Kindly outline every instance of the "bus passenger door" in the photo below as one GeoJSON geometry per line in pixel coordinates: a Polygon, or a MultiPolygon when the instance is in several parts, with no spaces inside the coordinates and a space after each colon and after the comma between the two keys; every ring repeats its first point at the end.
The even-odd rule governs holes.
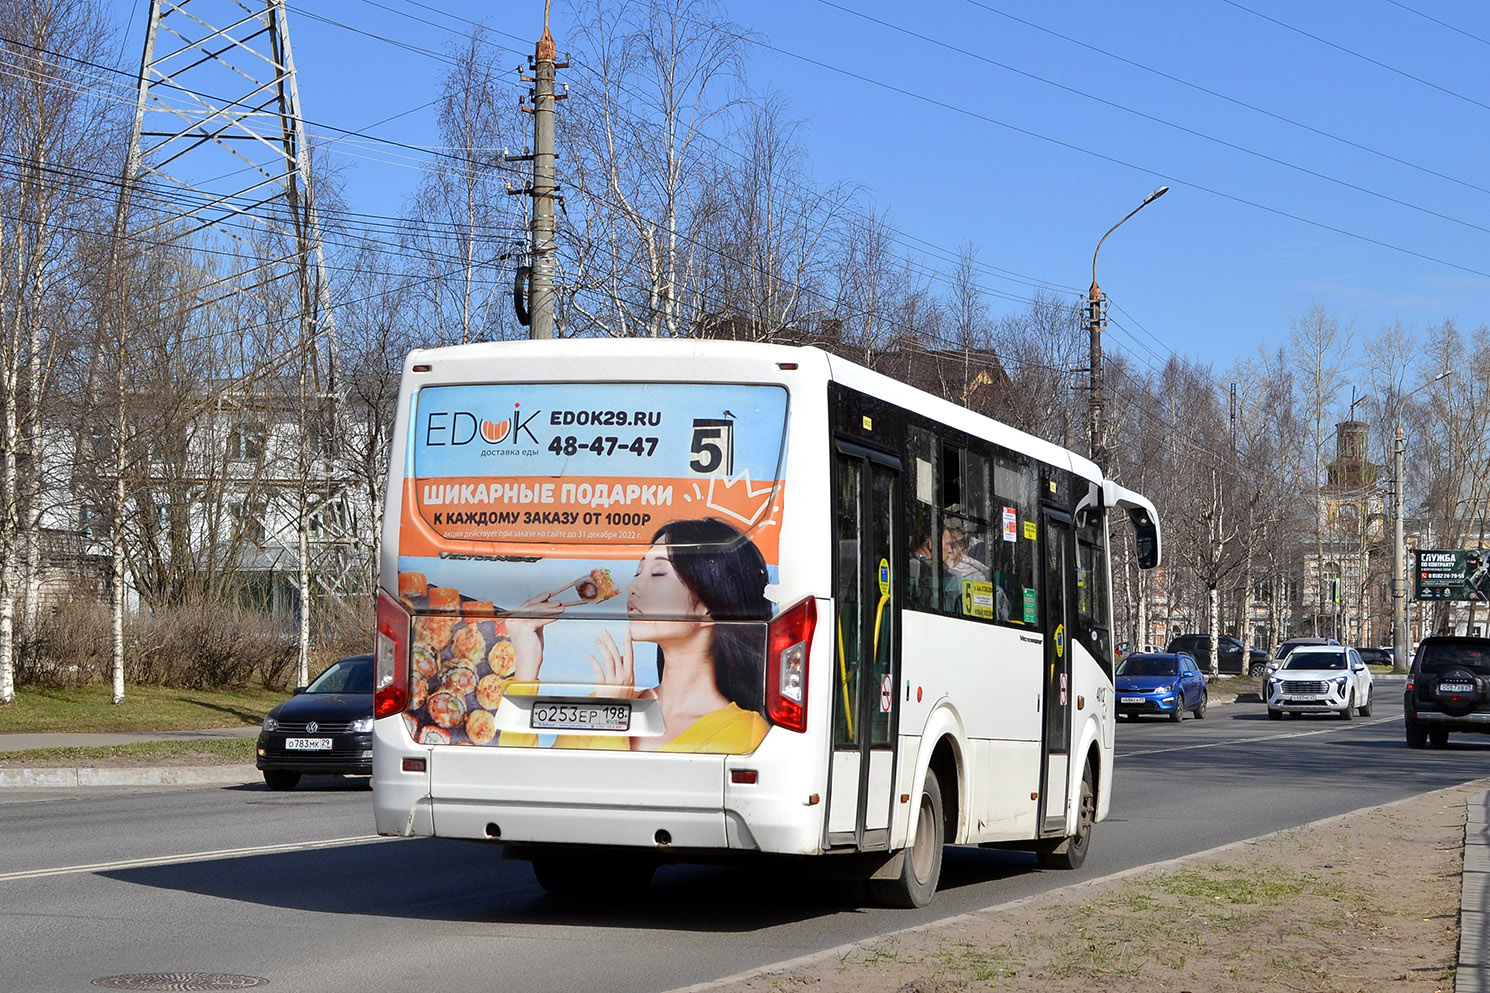
{"type": "Polygon", "coordinates": [[[834,454],[834,595],[836,603],[834,642],[833,734],[827,818],[826,847],[887,850],[894,778],[900,604],[893,549],[899,547],[899,462],[893,458],[841,441],[834,454]]]}
{"type": "Polygon", "coordinates": [[[1068,590],[1072,572],[1073,533],[1070,515],[1047,510],[1043,512],[1042,540],[1045,661],[1043,706],[1040,833],[1065,833],[1072,714],[1071,667],[1071,630],[1068,614],[1068,590]]]}

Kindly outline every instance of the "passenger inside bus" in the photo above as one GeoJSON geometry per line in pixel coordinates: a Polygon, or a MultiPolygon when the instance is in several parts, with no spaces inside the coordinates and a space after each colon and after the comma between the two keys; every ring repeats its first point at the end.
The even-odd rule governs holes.
{"type": "Polygon", "coordinates": [[[968,548],[974,529],[973,523],[950,513],[945,519],[942,535],[943,597],[943,608],[952,613],[960,612],[963,601],[963,580],[988,581],[990,574],[987,564],[973,555],[968,548]]]}
{"type": "Polygon", "coordinates": [[[907,597],[909,608],[934,609],[938,602],[938,591],[935,576],[934,549],[933,533],[927,530],[912,549],[908,562],[907,597]]]}

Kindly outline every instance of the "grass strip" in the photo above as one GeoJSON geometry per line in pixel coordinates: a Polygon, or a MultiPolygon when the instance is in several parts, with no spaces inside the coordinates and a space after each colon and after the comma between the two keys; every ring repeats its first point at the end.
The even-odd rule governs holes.
{"type": "Polygon", "coordinates": [[[100,746],[34,749],[0,752],[0,768],[47,768],[144,767],[162,765],[180,766],[254,764],[256,738],[211,738],[185,741],[162,741],[100,746]]]}
{"type": "Polygon", "coordinates": [[[30,686],[18,687],[15,702],[0,707],[0,734],[15,733],[66,732],[80,733],[166,731],[248,726],[259,724],[269,709],[290,695],[285,691],[248,687],[229,690],[194,690],[155,686],[126,686],[124,703],[113,705],[111,689],[106,683],[79,687],[57,688],[30,686]]]}

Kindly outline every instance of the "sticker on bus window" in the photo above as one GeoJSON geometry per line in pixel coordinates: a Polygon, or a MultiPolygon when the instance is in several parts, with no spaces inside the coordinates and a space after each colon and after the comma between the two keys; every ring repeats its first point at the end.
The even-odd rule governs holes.
{"type": "Polygon", "coordinates": [[[994,607],[994,585],[989,581],[962,580],[962,615],[984,619],[991,619],[995,616],[994,607]]]}
{"type": "Polygon", "coordinates": [[[1032,520],[1026,520],[1023,525],[1023,534],[1025,539],[1033,541],[1037,539],[1037,524],[1032,520]]]}
{"type": "Polygon", "coordinates": [[[1002,512],[1002,524],[1003,540],[1011,543],[1017,541],[1017,510],[1012,507],[1003,507],[1002,512]]]}
{"type": "Polygon", "coordinates": [[[1037,601],[1035,588],[1023,588],[1023,615],[1024,623],[1032,625],[1037,623],[1037,601]]]}

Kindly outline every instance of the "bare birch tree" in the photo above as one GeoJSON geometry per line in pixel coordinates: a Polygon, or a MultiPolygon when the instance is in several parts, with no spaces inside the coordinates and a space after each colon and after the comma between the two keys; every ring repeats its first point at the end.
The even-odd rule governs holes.
{"type": "Polygon", "coordinates": [[[522,183],[521,163],[507,164],[503,149],[524,146],[526,118],[518,111],[517,92],[502,82],[495,70],[496,53],[483,26],[477,26],[451,54],[452,64],[443,79],[437,114],[440,148],[414,196],[406,229],[409,247],[418,258],[425,278],[418,282],[429,319],[427,343],[508,339],[520,330],[508,304],[515,249],[523,242],[523,212],[520,198],[507,195],[506,182],[522,183]]]}
{"type": "Polygon", "coordinates": [[[805,166],[805,154],[797,139],[797,124],[785,118],[783,99],[769,95],[761,103],[744,108],[745,118],[728,140],[717,145],[704,191],[711,203],[701,211],[700,243],[707,250],[700,261],[704,274],[699,293],[705,324],[700,333],[774,341],[783,330],[796,341],[825,313],[834,233],[850,211],[854,190],[845,183],[816,188],[805,166]]]}
{"type": "Polygon", "coordinates": [[[0,424],[0,703],[14,700],[15,611],[18,594],[27,621],[34,621],[42,577],[42,520],[48,510],[67,502],[56,475],[58,454],[42,429],[57,359],[65,352],[75,316],[79,235],[88,229],[101,194],[93,179],[101,167],[100,154],[117,119],[112,108],[97,96],[96,66],[108,63],[109,39],[103,10],[91,0],[78,2],[5,0],[0,3],[0,56],[6,67],[0,78],[0,193],[0,392],[3,420],[0,424]]]}
{"type": "Polygon", "coordinates": [[[620,336],[680,336],[690,334],[698,321],[705,264],[700,239],[710,201],[703,184],[709,170],[706,135],[737,103],[727,90],[738,78],[744,33],[725,18],[716,0],[591,0],[574,8],[574,37],[579,53],[571,57],[571,97],[562,134],[571,164],[567,215],[571,222],[565,268],[570,275],[564,297],[570,333],[595,332],[620,336]]]}
{"type": "Polygon", "coordinates": [[[1074,300],[1065,300],[1038,292],[1024,311],[1002,317],[996,322],[992,342],[1012,382],[1001,417],[1017,428],[1071,448],[1075,427],[1084,424],[1085,396],[1076,394],[1073,370],[1087,363],[1088,347],[1082,324],[1081,306],[1074,300]]]}
{"type": "Polygon", "coordinates": [[[1327,584],[1325,578],[1328,526],[1325,503],[1326,464],[1334,436],[1334,417],[1341,393],[1348,384],[1350,371],[1348,356],[1354,339],[1353,327],[1342,324],[1318,303],[1291,322],[1290,342],[1293,363],[1298,370],[1301,410],[1300,420],[1308,446],[1308,487],[1314,511],[1312,529],[1315,546],[1314,571],[1315,588],[1311,634],[1322,634],[1321,618],[1326,611],[1327,584]]]}
{"type": "MultiPolygon", "coordinates": [[[[1417,411],[1412,411],[1415,441],[1407,478],[1417,475],[1424,485],[1423,519],[1437,547],[1457,549],[1484,548],[1490,539],[1490,431],[1490,352],[1489,331],[1481,325],[1466,339],[1451,320],[1428,330],[1423,369],[1416,378],[1424,383],[1444,369],[1454,369],[1454,374],[1417,395],[1421,400],[1417,411]]],[[[1444,634],[1450,617],[1450,604],[1434,603],[1433,630],[1444,634]]]]}
{"type": "Polygon", "coordinates": [[[383,503],[388,473],[388,450],[392,437],[403,357],[411,348],[426,344],[416,338],[412,319],[415,280],[400,271],[380,244],[369,241],[349,260],[347,285],[356,289],[338,300],[339,327],[342,344],[343,383],[347,393],[348,437],[342,451],[347,474],[355,480],[372,515],[359,532],[369,589],[374,589],[381,549],[383,503]]]}

